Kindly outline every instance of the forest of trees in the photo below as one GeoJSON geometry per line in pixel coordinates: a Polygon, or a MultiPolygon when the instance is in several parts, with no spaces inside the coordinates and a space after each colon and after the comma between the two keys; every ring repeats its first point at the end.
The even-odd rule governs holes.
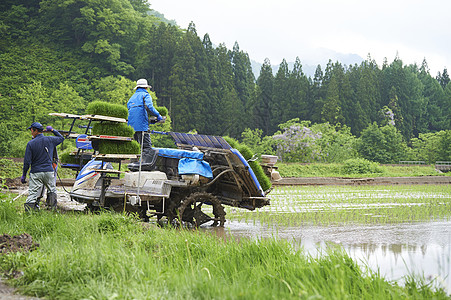
{"type": "Polygon", "coordinates": [[[346,66],[330,60],[325,67],[318,66],[312,79],[303,73],[301,59],[297,56],[293,69],[289,69],[285,59],[281,62],[277,73],[273,74],[270,61],[265,59],[259,74],[253,74],[249,56],[236,42],[230,50],[223,44],[213,45],[208,34],[201,38],[197,34],[195,24],[191,23],[187,29],[183,29],[160,18],[161,14],[153,12],[145,0],[3,0],[0,4],[0,156],[21,156],[30,137],[25,129],[33,120],[46,124],[63,125],[63,121],[48,116],[48,112],[62,112],[83,114],[88,103],[97,100],[125,104],[133,92],[134,82],[139,78],[147,78],[153,87],[159,105],[168,107],[172,122],[172,130],[186,132],[193,130],[203,134],[226,135],[239,139],[247,138],[243,132],[256,132],[263,137],[280,134],[281,124],[297,119],[315,124],[328,124],[337,132],[344,129],[357,138],[370,127],[381,128],[391,125],[404,144],[411,146],[422,137],[451,131],[451,88],[450,79],[446,68],[434,76],[430,74],[426,60],[420,65],[404,65],[400,57],[379,67],[370,55],[359,65],[346,66]]]}

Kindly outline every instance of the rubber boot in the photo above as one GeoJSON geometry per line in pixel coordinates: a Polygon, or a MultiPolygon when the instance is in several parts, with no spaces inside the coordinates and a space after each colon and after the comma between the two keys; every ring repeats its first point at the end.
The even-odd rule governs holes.
{"type": "Polygon", "coordinates": [[[38,205],[34,202],[30,203],[24,203],[25,212],[28,212],[39,211],[39,205],[38,205]]]}
{"type": "Polygon", "coordinates": [[[41,198],[37,198],[36,203],[35,201],[35,206],[36,210],[40,210],[40,205],[39,207],[40,201],[41,198]]]}
{"type": "Polygon", "coordinates": [[[56,210],[57,206],[57,194],[51,192],[47,194],[47,203],[46,203],[48,208],[52,210],[56,210]]]}

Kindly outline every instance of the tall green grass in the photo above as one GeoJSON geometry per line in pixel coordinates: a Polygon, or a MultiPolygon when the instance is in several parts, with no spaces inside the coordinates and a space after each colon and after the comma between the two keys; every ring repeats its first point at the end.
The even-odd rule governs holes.
{"type": "Polygon", "coordinates": [[[301,250],[297,250],[287,241],[271,239],[257,241],[242,239],[238,242],[231,238],[225,240],[204,232],[162,228],[152,225],[144,226],[135,218],[118,214],[102,213],[97,215],[83,214],[56,214],[44,211],[36,214],[25,214],[19,208],[21,203],[15,203],[4,197],[0,204],[0,232],[12,235],[28,232],[40,245],[37,250],[23,254],[0,255],[0,267],[6,275],[19,270],[25,274],[20,278],[8,280],[24,294],[52,299],[271,299],[447,299],[443,290],[436,290],[426,285],[417,286],[414,279],[407,288],[387,281],[371,271],[362,269],[340,249],[331,249],[321,257],[312,257],[301,250]]]}

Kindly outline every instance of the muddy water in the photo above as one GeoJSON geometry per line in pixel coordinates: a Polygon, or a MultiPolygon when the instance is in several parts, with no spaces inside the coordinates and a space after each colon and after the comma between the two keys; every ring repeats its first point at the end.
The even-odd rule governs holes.
{"type": "MultiPolygon", "coordinates": [[[[322,254],[329,245],[336,245],[341,247],[364,268],[368,266],[372,270],[378,272],[387,279],[403,284],[406,276],[413,274],[423,276],[428,283],[432,281],[434,285],[444,287],[451,295],[451,218],[442,219],[436,218],[432,221],[426,221],[391,223],[387,222],[379,223],[364,224],[357,222],[345,224],[321,225],[301,225],[296,227],[276,225],[260,224],[257,218],[249,217],[248,221],[227,221],[224,230],[204,228],[220,235],[258,239],[274,237],[291,241],[296,248],[302,248],[310,254],[314,256],[322,254]]],[[[424,199],[433,199],[441,203],[451,203],[451,195],[449,187],[436,186],[413,191],[409,187],[395,188],[361,188],[357,190],[353,188],[320,188],[316,190],[290,189],[277,189],[271,194],[272,204],[261,210],[268,214],[281,215],[321,210],[327,203],[328,210],[343,211],[348,211],[353,214],[359,213],[360,209],[372,206],[395,209],[400,206],[422,206],[429,202],[424,199]],[[363,202],[359,199],[370,199],[363,202]]],[[[443,207],[449,210],[449,205],[443,207]]]]}
{"type": "Polygon", "coordinates": [[[451,222],[447,221],[407,224],[392,224],[376,225],[314,226],[288,227],[268,226],[255,223],[246,223],[234,221],[228,221],[224,229],[207,227],[203,230],[214,232],[218,235],[233,236],[239,238],[250,238],[254,239],[273,238],[287,239],[293,243],[296,248],[302,248],[313,256],[321,255],[329,245],[339,245],[364,268],[368,266],[374,271],[378,271],[387,279],[403,284],[405,275],[413,274],[422,275],[428,281],[434,281],[436,285],[445,288],[451,294],[451,222]]]}

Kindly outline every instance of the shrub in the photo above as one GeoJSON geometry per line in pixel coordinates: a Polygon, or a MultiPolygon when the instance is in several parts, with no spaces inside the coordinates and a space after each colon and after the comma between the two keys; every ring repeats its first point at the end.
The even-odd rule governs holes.
{"type": "Polygon", "coordinates": [[[363,130],[356,146],[358,152],[361,157],[380,163],[398,163],[402,158],[407,156],[407,145],[403,142],[403,138],[401,134],[394,126],[388,125],[381,127],[379,127],[375,122],[363,130]]]}
{"type": "Polygon", "coordinates": [[[377,173],[381,173],[383,172],[383,168],[377,163],[368,160],[363,158],[358,158],[354,159],[349,159],[345,161],[343,166],[342,167],[342,173],[347,175],[352,174],[360,174],[377,173]]]}

